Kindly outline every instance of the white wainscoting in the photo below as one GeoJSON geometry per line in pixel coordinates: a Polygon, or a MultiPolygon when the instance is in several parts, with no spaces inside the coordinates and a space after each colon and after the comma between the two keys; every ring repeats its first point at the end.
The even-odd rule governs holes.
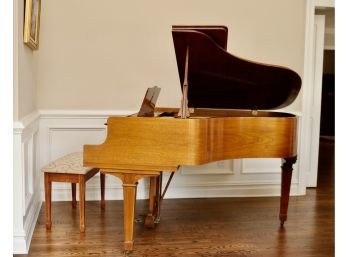
{"type": "Polygon", "coordinates": [[[36,112],[26,116],[23,120],[14,123],[13,140],[13,158],[14,160],[13,175],[13,248],[15,254],[27,253],[28,251],[31,239],[42,202],[40,191],[35,189],[40,188],[40,175],[38,167],[38,150],[39,145],[38,141],[39,121],[40,114],[36,112]]]}
{"type": "MultiPolygon", "coordinates": [[[[30,242],[44,195],[43,177],[40,169],[49,162],[61,156],[74,151],[81,151],[84,144],[99,144],[104,141],[106,134],[106,128],[104,124],[109,115],[126,115],[134,112],[128,111],[40,111],[25,117],[22,121],[14,123],[14,244],[14,254],[28,253],[30,242]]],[[[181,167],[174,177],[172,183],[167,192],[166,198],[194,198],[256,196],[280,196],[280,159],[241,159],[214,162],[206,165],[190,167],[181,167]]],[[[305,176],[299,173],[299,166],[304,165],[299,155],[298,161],[294,168],[291,190],[291,195],[298,195],[305,194],[305,176]]],[[[122,199],[122,186],[119,180],[109,174],[106,178],[106,200],[122,199]]],[[[71,200],[71,185],[64,183],[53,183],[52,201],[66,201],[71,200]]],[[[86,200],[100,200],[99,176],[95,176],[86,183],[86,200]]],[[[148,189],[148,180],[141,180],[138,186],[137,199],[147,199],[148,189]]],[[[164,184],[168,178],[170,173],[164,174],[164,184]]]]}

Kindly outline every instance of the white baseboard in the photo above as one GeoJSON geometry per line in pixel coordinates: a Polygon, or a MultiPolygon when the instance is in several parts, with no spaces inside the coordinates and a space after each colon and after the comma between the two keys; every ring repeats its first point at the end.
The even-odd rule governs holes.
{"type": "MultiPolygon", "coordinates": [[[[167,199],[190,198],[212,198],[235,197],[265,197],[280,196],[280,185],[268,184],[264,184],[260,185],[222,186],[208,186],[203,185],[189,186],[174,186],[167,191],[165,198],[167,199]]],[[[56,189],[52,191],[52,201],[71,201],[71,189],[56,189]]],[[[122,187],[117,188],[105,188],[105,200],[123,200],[123,194],[122,187]]],[[[86,191],[86,201],[96,201],[100,200],[100,188],[91,188],[86,191]]],[[[137,199],[148,199],[148,187],[142,188],[141,187],[137,189],[137,199]]],[[[292,184],[290,196],[298,195],[298,184],[292,184]]],[[[77,195],[77,201],[78,199],[78,193],[77,195]]]]}
{"type": "Polygon", "coordinates": [[[27,216],[24,224],[24,228],[23,230],[15,231],[13,233],[13,253],[16,254],[27,254],[29,251],[30,244],[38,217],[41,208],[42,202],[39,196],[39,194],[36,198],[36,202],[32,204],[27,213],[27,216]]]}

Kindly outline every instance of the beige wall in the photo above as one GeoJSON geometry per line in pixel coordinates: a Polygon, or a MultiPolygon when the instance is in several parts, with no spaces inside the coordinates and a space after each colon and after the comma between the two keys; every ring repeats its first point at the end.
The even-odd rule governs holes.
{"type": "Polygon", "coordinates": [[[36,72],[37,68],[37,53],[33,51],[23,43],[24,5],[24,0],[16,0],[14,3],[14,93],[13,97],[14,109],[14,121],[19,120],[37,109],[37,76],[36,72]]]}
{"type": "MultiPolygon", "coordinates": [[[[128,0],[117,1],[113,0],[61,0],[57,1],[42,1],[40,45],[37,82],[38,88],[38,109],[134,110],[138,109],[147,87],[156,85],[162,88],[158,105],[165,106],[178,106],[180,99],[179,82],[171,33],[171,24],[222,24],[229,27],[228,51],[242,57],[253,60],[287,66],[295,70],[302,76],[303,71],[305,15],[305,1],[301,0],[234,0],[207,1],[197,0],[186,1],[182,0],[171,1],[155,0],[142,1],[128,0]]],[[[300,97],[289,109],[297,111],[301,109],[300,97]]]]}

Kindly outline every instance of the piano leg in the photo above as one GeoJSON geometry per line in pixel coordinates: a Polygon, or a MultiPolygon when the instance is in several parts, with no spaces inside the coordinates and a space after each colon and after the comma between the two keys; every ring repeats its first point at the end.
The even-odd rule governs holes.
{"type": "Polygon", "coordinates": [[[281,193],[280,210],[279,217],[281,224],[282,227],[287,219],[287,215],[289,199],[290,190],[292,174],[293,169],[293,165],[296,161],[298,157],[289,157],[291,158],[286,158],[282,159],[282,165],[281,186],[281,193]]]}
{"type": "Polygon", "coordinates": [[[124,248],[126,252],[128,251],[132,251],[133,249],[134,219],[135,211],[136,195],[137,181],[134,175],[132,174],[126,174],[122,180],[123,184],[124,209],[124,248]]]}
{"type": "Polygon", "coordinates": [[[101,195],[101,199],[100,206],[101,204],[101,209],[105,209],[105,174],[101,172],[100,173],[100,179],[101,195]]]}
{"type": "Polygon", "coordinates": [[[162,193],[162,184],[163,172],[160,172],[159,176],[158,176],[151,178],[150,182],[149,199],[149,209],[147,217],[145,221],[145,227],[149,228],[153,228],[154,226],[160,222],[160,218],[161,206],[163,198],[169,186],[175,172],[173,171],[170,176],[168,180],[165,188],[163,194],[162,193]]]}
{"type": "Polygon", "coordinates": [[[158,177],[150,177],[149,199],[149,207],[147,216],[145,220],[145,227],[150,228],[154,228],[155,226],[155,222],[154,224],[155,218],[156,199],[157,181],[158,177]]]}
{"type": "Polygon", "coordinates": [[[155,200],[156,198],[155,205],[155,212],[156,210],[155,217],[155,223],[159,223],[160,221],[161,202],[162,200],[161,195],[162,197],[162,184],[163,172],[161,172],[159,176],[156,179],[156,195],[155,200]]]}
{"type": "Polygon", "coordinates": [[[117,170],[113,171],[109,170],[103,170],[104,173],[116,176],[122,181],[123,185],[124,210],[124,249],[127,254],[133,250],[134,238],[134,223],[136,200],[136,195],[138,180],[147,177],[155,177],[159,175],[159,172],[155,171],[145,171],[142,173],[138,173],[135,171],[123,171],[121,172],[117,170]]]}

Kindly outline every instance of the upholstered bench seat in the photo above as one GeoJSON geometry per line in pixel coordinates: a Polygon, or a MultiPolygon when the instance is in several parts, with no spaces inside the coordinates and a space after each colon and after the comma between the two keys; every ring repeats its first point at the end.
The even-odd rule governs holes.
{"type": "Polygon", "coordinates": [[[43,173],[44,172],[55,173],[76,174],[85,174],[94,168],[87,167],[83,167],[83,153],[81,152],[75,152],[66,155],[56,160],[51,162],[47,165],[42,168],[43,173]]]}
{"type": "MultiPolygon", "coordinates": [[[[44,172],[45,180],[45,200],[46,222],[46,229],[50,230],[52,225],[51,214],[51,200],[52,182],[67,182],[71,183],[72,187],[72,205],[74,209],[76,206],[76,183],[79,183],[79,199],[80,221],[80,233],[85,231],[85,182],[99,172],[99,169],[95,168],[87,167],[83,167],[83,152],[75,152],[66,155],[51,162],[47,165],[42,168],[42,172],[44,172]]],[[[100,172],[101,196],[101,208],[105,208],[105,202],[104,198],[105,192],[105,175],[100,172]]]]}

